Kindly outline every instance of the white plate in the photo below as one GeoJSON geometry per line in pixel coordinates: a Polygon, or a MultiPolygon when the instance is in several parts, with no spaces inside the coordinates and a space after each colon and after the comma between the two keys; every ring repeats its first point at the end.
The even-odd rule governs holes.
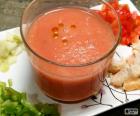
{"type": "MultiPolygon", "coordinates": [[[[110,91],[108,87],[104,86],[103,89],[104,93],[102,97],[102,103],[105,104],[109,104],[113,106],[113,107],[108,106],[104,105],[96,105],[86,108],[81,108],[81,106],[86,105],[91,105],[96,104],[96,102],[90,99],[80,103],[74,104],[60,104],[62,108],[61,109],[61,115],[64,116],[90,116],[98,114],[105,111],[121,105],[126,103],[127,102],[133,101],[139,99],[140,99],[140,90],[134,91],[127,93],[127,97],[129,101],[126,101],[126,97],[124,93],[118,93],[121,92],[121,90],[114,89],[118,91],[120,91],[118,92],[113,91],[114,95],[124,103],[122,103],[120,102],[114,98],[110,91]]],[[[35,75],[33,71],[32,70],[29,60],[25,51],[19,55],[16,63],[11,66],[9,71],[6,73],[0,73],[0,81],[4,81],[6,82],[9,78],[13,80],[13,88],[19,91],[24,91],[28,93],[28,96],[36,94],[40,95],[38,96],[39,100],[45,103],[46,102],[51,103],[55,103],[55,101],[54,101],[49,98],[45,96],[44,96],[35,83],[33,79],[33,78],[35,75]]],[[[3,39],[14,34],[19,34],[19,28],[16,28],[12,29],[0,32],[0,39],[3,39]]],[[[127,47],[121,46],[117,49],[117,50],[119,54],[123,57],[127,57],[130,53],[131,55],[131,49],[127,47]]],[[[131,0],[122,0],[119,2],[129,4],[131,11],[138,11],[135,7],[130,1],[131,0]]],[[[99,102],[100,100],[101,95],[99,94],[97,97],[96,101],[99,102]]]]}

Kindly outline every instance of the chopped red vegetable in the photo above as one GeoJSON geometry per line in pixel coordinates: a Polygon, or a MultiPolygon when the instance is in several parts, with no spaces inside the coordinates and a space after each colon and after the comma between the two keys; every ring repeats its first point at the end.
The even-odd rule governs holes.
{"type": "MultiPolygon", "coordinates": [[[[121,24],[122,28],[122,37],[121,35],[122,39],[121,44],[128,45],[132,44],[132,43],[137,41],[139,39],[140,33],[140,16],[135,12],[130,12],[129,6],[126,4],[119,4],[118,0],[112,0],[110,3],[116,11],[117,12],[120,19],[121,24]]],[[[101,11],[99,11],[99,13],[106,21],[110,23],[113,29],[114,33],[116,33],[116,21],[113,19],[115,18],[112,11],[111,12],[109,8],[107,7],[109,6],[104,5],[101,11]]]]}

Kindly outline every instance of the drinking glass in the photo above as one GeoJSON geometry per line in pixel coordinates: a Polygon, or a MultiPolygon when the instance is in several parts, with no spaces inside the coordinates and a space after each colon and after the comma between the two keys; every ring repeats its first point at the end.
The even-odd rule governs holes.
{"type": "MultiPolygon", "coordinates": [[[[37,76],[35,79],[37,84],[44,94],[55,100],[62,102],[70,103],[77,102],[90,98],[90,97],[98,94],[102,88],[105,77],[113,55],[117,46],[119,45],[120,39],[121,30],[120,23],[118,16],[116,12],[108,2],[109,1],[101,0],[33,0],[27,7],[24,11],[22,17],[20,28],[21,35],[31,62],[32,65],[36,72],[37,76]],[[115,41],[113,47],[105,54],[101,57],[94,61],[89,62],[81,64],[68,65],[55,62],[43,57],[34,50],[31,48],[30,43],[26,40],[28,39],[27,35],[33,23],[34,22],[35,22],[37,18],[48,11],[61,7],[61,8],[66,7],[76,7],[85,8],[92,12],[93,11],[97,11],[101,10],[101,5],[106,5],[106,6],[111,13],[114,18],[114,21],[116,25],[114,35],[115,35],[114,40],[115,41]]],[[[50,22],[45,22],[48,23],[50,22]]]]}

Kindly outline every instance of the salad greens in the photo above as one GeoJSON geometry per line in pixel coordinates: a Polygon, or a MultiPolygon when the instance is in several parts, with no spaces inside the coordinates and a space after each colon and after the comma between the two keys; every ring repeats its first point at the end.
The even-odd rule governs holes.
{"type": "Polygon", "coordinates": [[[30,103],[27,99],[26,93],[22,93],[15,90],[11,87],[12,85],[12,84],[11,80],[8,80],[8,87],[5,82],[0,82],[0,116],[60,116],[60,115],[58,111],[58,105],[56,104],[46,104],[48,103],[44,104],[40,103],[34,105],[30,103]]]}

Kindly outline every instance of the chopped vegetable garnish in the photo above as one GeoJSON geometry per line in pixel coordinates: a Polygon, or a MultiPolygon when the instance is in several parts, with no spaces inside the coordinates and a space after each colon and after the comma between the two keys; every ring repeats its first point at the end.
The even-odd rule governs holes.
{"type": "Polygon", "coordinates": [[[8,38],[4,40],[0,40],[0,71],[5,72],[9,70],[10,65],[16,62],[17,55],[21,53],[22,52],[24,48],[23,45],[22,40],[19,36],[15,35],[12,35],[14,36],[8,38]]]}
{"type": "Polygon", "coordinates": [[[58,116],[60,115],[58,111],[58,105],[56,104],[47,104],[47,103],[45,104],[39,103],[35,105],[32,104],[28,101],[25,93],[22,93],[17,91],[12,88],[11,89],[12,83],[12,82],[10,79],[8,82],[9,86],[6,86],[6,83],[2,82],[0,82],[0,116],[58,116]]]}
{"type": "MultiPolygon", "coordinates": [[[[140,33],[140,16],[135,12],[131,12],[129,6],[126,4],[119,4],[118,0],[112,0],[110,3],[116,11],[120,19],[122,30],[122,37],[121,35],[122,39],[121,44],[128,45],[129,45],[135,42],[139,39],[140,33]]],[[[116,25],[117,25],[115,20],[113,19],[115,18],[113,12],[107,7],[109,6],[104,5],[101,11],[99,11],[99,15],[100,13],[101,15],[106,21],[110,23],[114,31],[116,30],[116,25]]]]}

